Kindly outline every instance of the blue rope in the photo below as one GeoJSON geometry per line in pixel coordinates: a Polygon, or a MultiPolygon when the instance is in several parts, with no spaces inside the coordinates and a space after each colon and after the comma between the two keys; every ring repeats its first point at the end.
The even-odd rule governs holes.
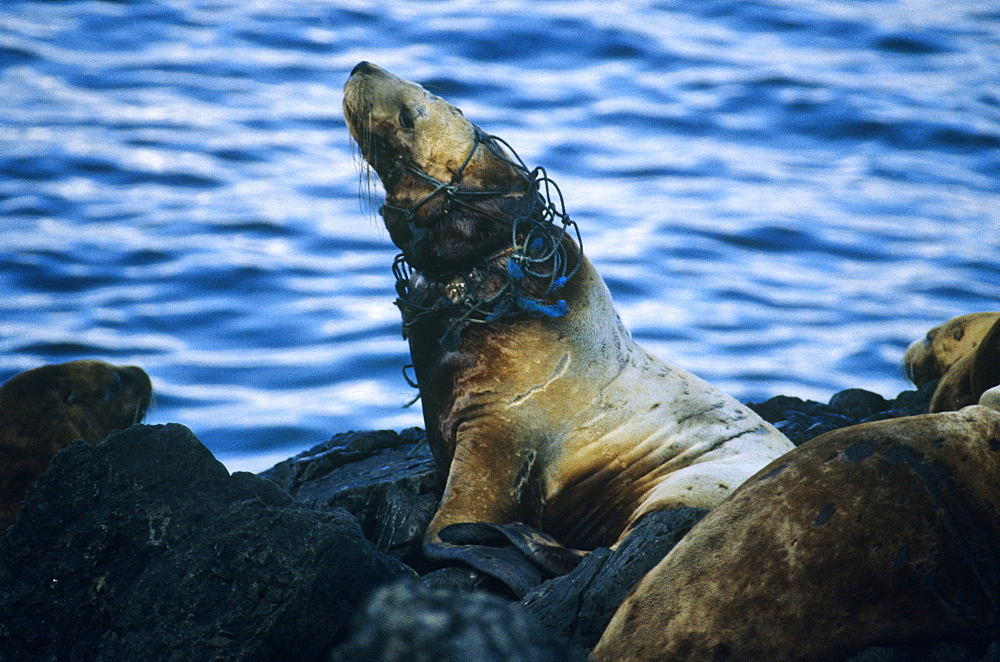
{"type": "Polygon", "coordinates": [[[443,296],[428,305],[418,305],[408,301],[411,268],[401,253],[392,265],[399,297],[396,302],[402,313],[404,337],[408,336],[411,327],[424,317],[439,316],[450,320],[439,342],[447,349],[456,349],[462,331],[468,323],[488,324],[504,318],[525,315],[558,318],[568,314],[568,304],[562,299],[550,304],[545,300],[563,288],[579,268],[579,257],[572,264],[564,240],[572,229],[582,257],[582,240],[577,224],[567,215],[561,192],[542,167],[530,171],[510,145],[498,137],[483,134],[477,130],[476,139],[464,163],[450,183],[442,182],[407,164],[413,172],[434,186],[432,192],[409,209],[385,206],[402,214],[410,221],[413,242],[420,242],[427,230],[419,231],[413,223],[416,211],[435,197],[444,196],[446,202],[511,226],[511,243],[509,247],[483,259],[479,265],[466,274],[453,274],[463,281],[467,293],[457,302],[443,296]],[[524,195],[538,194],[542,203],[537,213],[529,217],[510,218],[479,207],[477,201],[518,192],[514,191],[464,191],[457,186],[478,145],[487,142],[501,143],[515,159],[507,161],[529,178],[530,186],[524,195]],[[504,283],[497,293],[485,299],[476,298],[473,290],[489,278],[499,276],[504,283]],[[524,288],[540,282],[545,286],[541,297],[532,297],[524,288]],[[506,254],[507,260],[498,262],[506,254]]]}

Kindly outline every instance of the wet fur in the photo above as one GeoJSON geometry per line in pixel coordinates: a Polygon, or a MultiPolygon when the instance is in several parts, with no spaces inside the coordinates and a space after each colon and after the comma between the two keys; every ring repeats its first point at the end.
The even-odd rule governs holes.
{"type": "Polygon", "coordinates": [[[591,657],[597,662],[628,661],[633,662],[725,660],[841,660],[868,646],[904,644],[925,639],[948,639],[981,649],[1000,633],[1000,614],[996,612],[1000,573],[1000,412],[983,405],[956,412],[915,416],[848,427],[814,438],[763,468],[691,530],[669,554],[639,582],[619,608],[591,657]]]}
{"type": "Polygon", "coordinates": [[[0,531],[13,523],[31,483],[44,471],[55,454],[76,438],[95,443],[106,437],[112,430],[125,428],[142,420],[151,399],[151,385],[148,377],[140,368],[115,366],[99,361],[75,361],[68,363],[44,366],[15,375],[0,390],[0,531]]]}
{"type": "MultiPolygon", "coordinates": [[[[410,352],[419,385],[429,443],[446,482],[444,498],[425,536],[425,552],[433,558],[462,560],[523,589],[517,570],[502,577],[506,560],[493,564],[480,546],[444,544],[440,535],[448,525],[478,522],[500,525],[522,522],[555,537],[563,545],[583,550],[616,543],[647,512],[681,505],[713,507],[759,467],[793,447],[785,437],[744,406],[683,370],[663,363],[635,345],[616,314],[606,285],[569,236],[561,238],[569,259],[580,266],[558,292],[568,311],[553,317],[524,314],[462,327],[457,347],[444,347],[440,340],[451,319],[426,315],[409,327],[410,352]]],[[[386,187],[385,224],[413,270],[406,287],[406,303],[425,304],[444,295],[452,278],[470,269],[495,270],[498,279],[485,278],[478,294],[488,296],[506,274],[507,258],[497,252],[511,247],[511,226],[492,217],[493,213],[508,218],[534,213],[541,201],[528,186],[527,173],[489,141],[472,149],[478,130],[447,103],[373,65],[361,63],[345,85],[344,110],[352,135],[386,187]],[[437,186],[413,171],[465,189],[502,192],[476,204],[487,213],[447,205],[444,197],[435,197],[408,216],[404,211],[420,203],[437,186]]],[[[527,288],[541,286],[527,277],[527,288]]]]}
{"type": "Polygon", "coordinates": [[[911,381],[917,386],[941,377],[958,361],[964,356],[974,351],[984,336],[1000,318],[1000,312],[981,312],[957,316],[929,330],[925,337],[911,343],[904,355],[904,369],[911,381]]]}
{"type": "Polygon", "coordinates": [[[1000,383],[1000,318],[976,342],[974,349],[962,356],[950,366],[940,379],[929,405],[929,412],[955,411],[978,402],[984,392],[1000,383]]]}

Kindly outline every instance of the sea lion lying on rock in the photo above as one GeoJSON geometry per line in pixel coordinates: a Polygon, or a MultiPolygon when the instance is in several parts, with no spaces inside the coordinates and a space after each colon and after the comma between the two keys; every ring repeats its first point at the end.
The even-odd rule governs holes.
{"type": "MultiPolygon", "coordinates": [[[[868,646],[948,639],[981,651],[1000,635],[1000,410],[978,404],[955,412],[921,415],[858,425],[826,433],[769,464],[711,512],[636,586],[617,611],[592,656],[596,661],[713,660],[838,660],[868,646]]],[[[999,387],[984,395],[983,403],[998,403],[999,387]]]]}
{"type": "Polygon", "coordinates": [[[119,367],[95,360],[81,360],[67,363],[43,366],[17,374],[0,388],[0,532],[14,522],[24,497],[33,481],[43,473],[56,453],[76,438],[97,444],[113,430],[122,429],[141,421],[149,404],[152,392],[149,378],[140,367],[119,367]]]}
{"type": "Polygon", "coordinates": [[[365,61],[356,66],[345,86],[344,110],[350,132],[387,191],[381,212],[392,241],[403,251],[396,264],[398,300],[421,398],[429,444],[446,483],[442,502],[425,535],[425,553],[433,559],[457,559],[505,581],[518,594],[540,578],[525,556],[552,574],[566,570],[580,557],[564,549],[588,550],[617,543],[648,512],[683,506],[712,508],[761,467],[794,447],[787,438],[745,406],[682,369],[661,362],[636,345],[619,320],[606,287],[572,236],[575,226],[564,211],[557,189],[540,168],[530,172],[494,137],[487,135],[444,100],[365,61]],[[511,541],[522,552],[477,544],[493,539],[511,541]]]}
{"type": "Polygon", "coordinates": [[[933,328],[922,338],[911,343],[904,355],[904,368],[908,377],[917,386],[943,376],[958,360],[974,351],[987,333],[1000,318],[1000,312],[978,312],[955,317],[933,328]]]}
{"type": "Polygon", "coordinates": [[[929,412],[953,411],[978,402],[984,392],[1000,383],[1000,312],[983,312],[958,316],[930,330],[925,337],[911,344],[904,355],[904,369],[916,386],[940,378],[929,406],[929,412]]]}

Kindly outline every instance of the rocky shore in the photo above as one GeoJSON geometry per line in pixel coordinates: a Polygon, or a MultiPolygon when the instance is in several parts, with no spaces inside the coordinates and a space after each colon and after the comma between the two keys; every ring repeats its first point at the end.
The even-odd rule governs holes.
{"type": "MultiPolygon", "coordinates": [[[[617,550],[596,549],[570,574],[545,580],[519,602],[473,570],[429,564],[420,553],[420,538],[439,500],[439,478],[419,430],[343,433],[258,475],[227,471],[186,427],[171,425],[129,427],[95,446],[76,441],[60,453],[30,492],[19,520],[0,537],[0,660],[380,660],[583,661],[628,591],[705,513],[687,508],[649,516],[617,550]]],[[[780,396],[751,406],[798,444],[827,431],[859,422],[925,412],[933,384],[890,400],[859,389],[844,390],[825,404],[780,396]]],[[[978,653],[946,640],[899,647],[867,648],[848,658],[854,662],[895,661],[1000,661],[1000,643],[978,653]]]]}

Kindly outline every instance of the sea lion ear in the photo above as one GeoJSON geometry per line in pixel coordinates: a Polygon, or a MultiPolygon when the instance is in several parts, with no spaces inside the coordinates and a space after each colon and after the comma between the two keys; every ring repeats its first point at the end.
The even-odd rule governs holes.
{"type": "Polygon", "coordinates": [[[1000,385],[1000,320],[998,320],[985,335],[975,353],[971,368],[970,381],[973,396],[978,399],[982,394],[993,387],[1000,385]]]}

